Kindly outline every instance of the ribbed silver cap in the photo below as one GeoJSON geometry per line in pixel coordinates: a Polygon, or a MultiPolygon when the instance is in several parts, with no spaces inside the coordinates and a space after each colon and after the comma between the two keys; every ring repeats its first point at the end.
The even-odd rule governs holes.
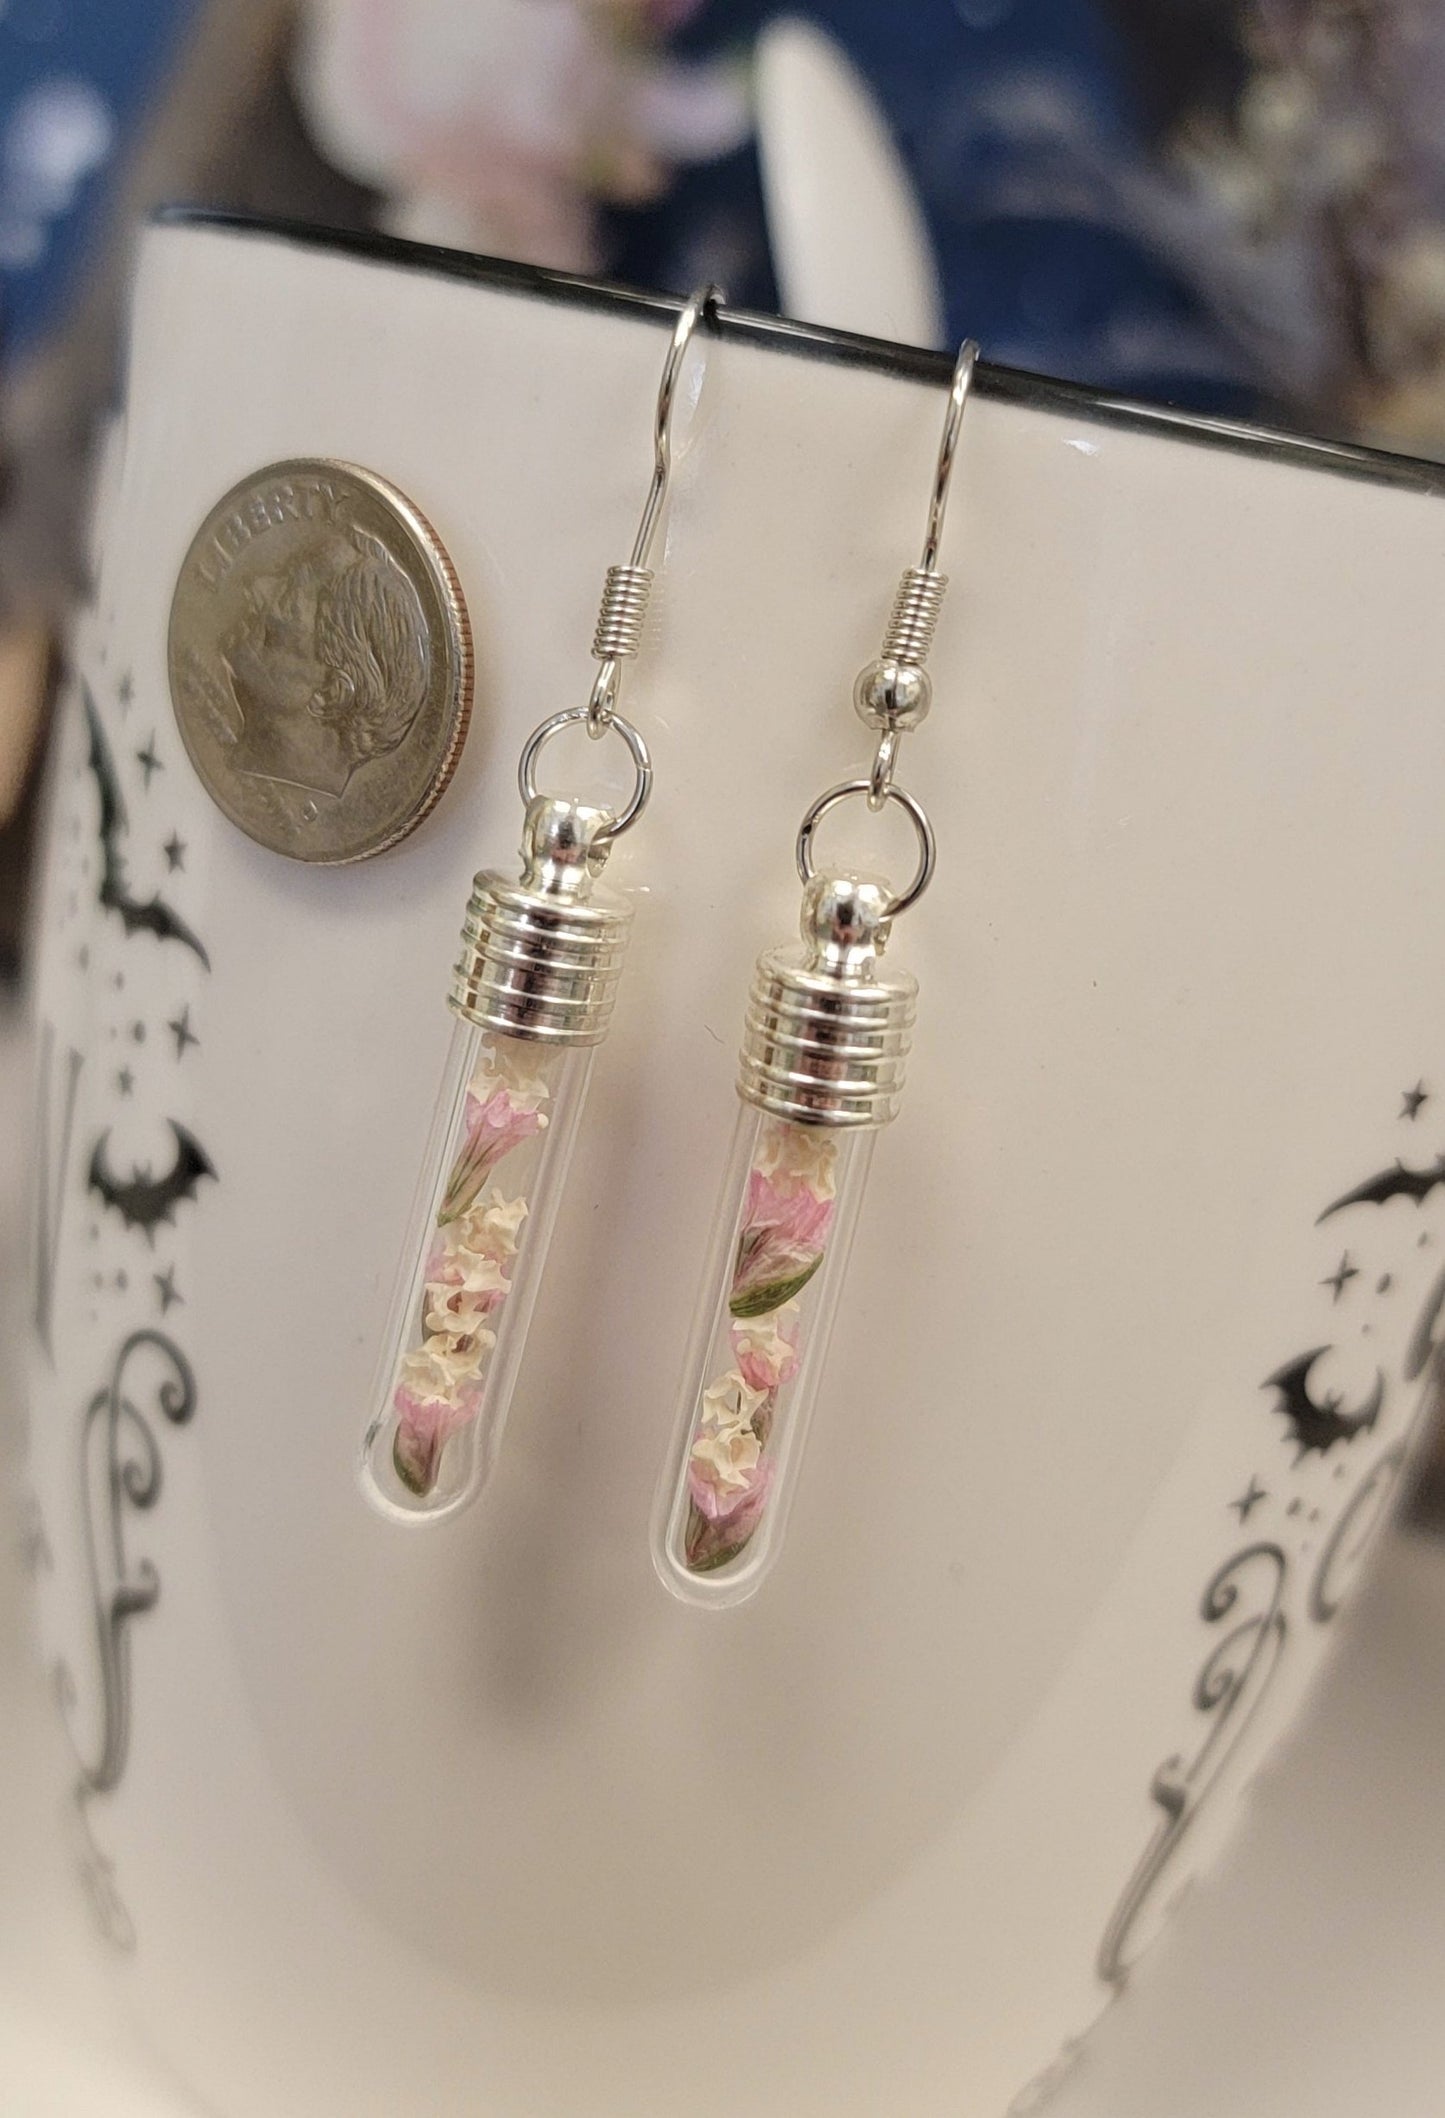
{"type": "Polygon", "coordinates": [[[803,906],[803,945],[768,951],[759,961],[751,989],[737,1085],[743,1099],[775,1115],[806,1124],[835,1127],[880,1127],[896,1116],[916,1012],[917,981],[908,972],[884,972],[878,956],[887,935],[888,892],[880,885],[847,876],[820,874],[809,883],[803,906]]]}
{"type": "Polygon", "coordinates": [[[521,880],[484,870],[475,877],[462,932],[462,951],[454,970],[450,1004],[466,1021],[516,1037],[548,1044],[589,1045],[601,1042],[609,1026],[632,918],[631,905],[596,886],[594,870],[600,863],[599,831],[614,821],[609,811],[541,795],[527,809],[521,880]]]}

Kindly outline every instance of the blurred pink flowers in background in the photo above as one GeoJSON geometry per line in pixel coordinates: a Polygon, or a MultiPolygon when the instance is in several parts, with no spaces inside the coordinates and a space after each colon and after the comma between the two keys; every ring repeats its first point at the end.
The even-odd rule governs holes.
{"type": "Polygon", "coordinates": [[[725,154],[746,139],[750,124],[742,67],[674,58],[660,40],[699,10],[700,0],[472,0],[315,0],[297,62],[297,89],[320,146],[337,165],[390,195],[388,222],[397,233],[579,271],[598,267],[597,209],[600,202],[639,204],[665,191],[673,166],[725,154]]]}

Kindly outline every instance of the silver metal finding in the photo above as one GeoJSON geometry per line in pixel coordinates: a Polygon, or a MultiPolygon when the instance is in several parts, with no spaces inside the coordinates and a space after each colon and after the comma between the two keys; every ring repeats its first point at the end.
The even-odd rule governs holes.
{"type": "Polygon", "coordinates": [[[931,704],[932,684],[925,666],[947,586],[947,576],[938,572],[938,557],[962,418],[972,386],[978,349],[971,339],[962,345],[954,370],[937,461],[920,565],[904,571],[894,601],[880,656],[861,671],[854,687],[854,707],[866,724],[880,732],[868,783],[869,807],[878,812],[891,792],[902,735],[923,723],[931,704]]]}
{"type": "Polygon", "coordinates": [[[868,807],[875,813],[881,812],[894,790],[894,772],[901,740],[900,732],[891,728],[884,732],[877,745],[867,784],[868,807]]]}
{"type": "Polygon", "coordinates": [[[740,1054],[738,1091],[743,1100],[777,1117],[814,1127],[877,1129],[893,1120],[903,1088],[916,1010],[917,983],[912,974],[881,964],[893,905],[882,885],[825,871],[808,879],[801,915],[802,949],[795,945],[766,952],[756,966],[740,1054]]]}
{"type": "Polygon", "coordinates": [[[488,870],[476,876],[452,988],[452,1005],[471,1025],[536,1043],[587,1044],[601,1040],[609,1022],[631,914],[625,903],[594,887],[614,840],[639,818],[650,796],[654,771],[644,735],[616,709],[622,666],[638,652],[652,576],[646,565],[667,491],[671,457],[671,414],[682,361],[705,312],[720,299],[710,286],[690,297],[678,315],[663,367],[654,420],[652,476],[630,561],[609,567],[592,646],[601,667],[588,704],[553,712],[531,732],[521,750],[517,775],[526,815],[521,879],[488,870]],[[633,789],[620,807],[596,805],[538,789],[540,753],[553,737],[574,726],[597,738],[613,732],[627,748],[634,771],[633,789]]]}
{"type": "Polygon", "coordinates": [[[955,456],[962,420],[973,383],[979,349],[976,341],[969,339],[961,344],[951,383],[944,429],[937,462],[926,535],[920,567],[924,573],[935,573],[936,569],[955,456]]]}
{"type": "Polygon", "coordinates": [[[947,577],[921,568],[911,568],[902,576],[885,636],[882,658],[915,665],[921,669],[930,648],[947,585],[947,577]]]}
{"type": "Polygon", "coordinates": [[[593,640],[592,655],[602,661],[633,657],[638,653],[652,579],[651,573],[644,567],[630,565],[609,567],[593,640]]]}
{"type": "Polygon", "coordinates": [[[608,569],[591,651],[600,663],[585,716],[589,736],[599,740],[614,720],[621,683],[621,663],[638,653],[653,577],[647,562],[668,486],[671,464],[670,434],[673,401],[683,358],[704,316],[722,302],[719,288],[711,285],[691,293],[679,314],[659,385],[654,422],[654,470],[629,562],[608,569]]]}
{"type": "Polygon", "coordinates": [[[521,878],[487,870],[475,876],[450,993],[451,1009],[473,1026],[532,1043],[559,1046],[596,1045],[607,1035],[623,964],[633,910],[625,899],[596,886],[599,847],[611,820],[607,811],[568,799],[540,796],[529,801],[524,825],[521,878]]]}
{"type": "MultiPolygon", "coordinates": [[[[650,797],[653,775],[650,753],[644,737],[634,724],[619,714],[612,713],[604,725],[603,733],[610,729],[622,739],[631,754],[635,775],[634,790],[624,807],[594,832],[593,845],[604,847],[634,823],[650,797]]],[[[527,739],[519,758],[518,781],[524,802],[531,806],[539,796],[534,772],[538,757],[545,743],[567,726],[589,722],[590,707],[563,709],[544,720],[527,739]]]]}
{"type": "MultiPolygon", "coordinates": [[[[900,805],[913,823],[919,839],[919,857],[915,873],[906,888],[888,898],[885,917],[889,923],[916,902],[931,881],[936,863],[936,839],[929,817],[920,800],[895,783],[889,782],[883,799],[900,805]]],[[[805,886],[814,882],[813,844],[816,831],[823,818],[844,800],[860,795],[871,800],[872,782],[861,777],[835,786],[818,797],[810,806],[799,829],[796,845],[797,869],[805,886]]]]}

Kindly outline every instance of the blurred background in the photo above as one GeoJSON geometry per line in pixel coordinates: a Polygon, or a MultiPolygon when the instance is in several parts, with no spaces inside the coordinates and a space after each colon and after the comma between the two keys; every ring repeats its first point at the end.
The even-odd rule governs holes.
{"type": "Polygon", "coordinates": [[[991,358],[1218,415],[1243,416],[1429,455],[1445,451],[1445,10],[1421,0],[792,0],[247,0],[4,0],[0,7],[0,983],[18,979],[39,740],[66,603],[80,585],[86,468],[115,387],[127,263],[136,226],[159,201],[176,200],[394,233],[678,291],[714,277],[735,303],[942,345],[973,333],[991,358]]]}

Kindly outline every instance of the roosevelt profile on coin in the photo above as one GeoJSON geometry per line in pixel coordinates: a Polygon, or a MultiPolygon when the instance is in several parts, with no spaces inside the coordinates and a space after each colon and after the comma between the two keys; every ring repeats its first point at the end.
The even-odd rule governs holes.
{"type": "Polygon", "coordinates": [[[403,494],[373,473],[319,459],[270,465],[223,496],[194,536],[178,580],[171,612],[169,667],[178,724],[193,765],[218,806],[249,835],[280,854],[326,863],[362,859],[403,837],[437,800],[455,764],[470,706],[471,654],[465,611],[451,563],[430,526],[403,494]]]}
{"type": "Polygon", "coordinates": [[[348,538],[319,539],[296,558],[288,572],[257,575],[246,584],[244,613],[218,644],[239,718],[230,759],[237,772],[340,798],[359,765],[395,750],[408,736],[427,695],[429,630],[416,589],[380,541],[354,528],[348,538]]]}

